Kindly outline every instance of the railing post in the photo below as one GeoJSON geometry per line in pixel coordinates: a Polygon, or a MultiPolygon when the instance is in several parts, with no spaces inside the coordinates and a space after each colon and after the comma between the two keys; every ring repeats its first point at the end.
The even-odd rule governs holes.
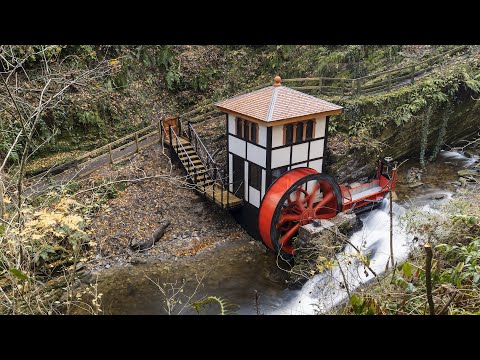
{"type": "Polygon", "coordinates": [[[215,193],[216,177],[216,169],[214,169],[213,174],[213,182],[212,186],[213,192],[212,197],[213,195],[214,204],[216,201],[215,197],[215,193]]]}
{"type": "Polygon", "coordinates": [[[360,95],[361,93],[361,79],[356,79],[357,85],[357,94],[360,95]]]}
{"type": "Polygon", "coordinates": [[[109,151],[110,164],[113,164],[113,159],[112,148],[110,144],[109,145],[108,147],[109,151]]]}
{"type": "Polygon", "coordinates": [[[137,133],[136,131],[135,136],[136,151],[138,154],[139,150],[138,135],[138,131],[137,133]]]}
{"type": "Polygon", "coordinates": [[[223,209],[224,207],[223,196],[224,190],[223,185],[221,188],[221,205],[223,209]]]}
{"type": "Polygon", "coordinates": [[[343,78],[341,81],[342,86],[341,84],[342,97],[343,96],[345,95],[345,81],[343,78]]]}
{"type": "Polygon", "coordinates": [[[229,174],[228,172],[227,179],[227,200],[226,205],[228,209],[229,206],[229,199],[230,189],[229,178],[229,174]]]}
{"type": "Polygon", "coordinates": [[[178,132],[179,134],[177,135],[181,136],[182,132],[182,128],[181,123],[180,116],[177,117],[177,122],[178,132]]]}
{"type": "Polygon", "coordinates": [[[160,144],[162,142],[163,134],[161,122],[161,120],[159,120],[158,123],[159,139],[160,144]]]}
{"type": "Polygon", "coordinates": [[[392,90],[391,89],[392,81],[391,73],[388,73],[387,82],[388,80],[388,91],[392,90]]]}
{"type": "Polygon", "coordinates": [[[171,126],[170,124],[168,129],[169,133],[169,137],[170,151],[170,155],[173,156],[174,152],[175,152],[173,146],[172,131],[171,126]]]}
{"type": "Polygon", "coordinates": [[[188,135],[190,142],[192,139],[191,128],[191,124],[189,120],[187,123],[188,135]]]}
{"type": "Polygon", "coordinates": [[[415,79],[415,65],[413,65],[411,66],[410,79],[412,84],[414,83],[415,79]]]}

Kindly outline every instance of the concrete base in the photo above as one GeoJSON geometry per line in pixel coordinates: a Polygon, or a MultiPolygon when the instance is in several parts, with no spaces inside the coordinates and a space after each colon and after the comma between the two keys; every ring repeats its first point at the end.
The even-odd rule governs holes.
{"type": "Polygon", "coordinates": [[[338,231],[343,234],[349,233],[355,226],[357,221],[357,216],[353,213],[349,214],[345,213],[340,213],[333,218],[326,220],[327,219],[322,219],[318,221],[318,227],[313,223],[308,224],[300,227],[298,235],[299,240],[303,242],[308,242],[314,238],[322,235],[327,230],[335,232],[338,231]]]}

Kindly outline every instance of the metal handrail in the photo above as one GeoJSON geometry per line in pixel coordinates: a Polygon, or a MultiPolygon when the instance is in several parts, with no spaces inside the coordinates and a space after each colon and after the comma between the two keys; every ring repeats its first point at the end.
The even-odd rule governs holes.
{"type": "Polygon", "coordinates": [[[188,131],[186,132],[189,139],[197,154],[204,164],[206,169],[209,173],[210,177],[216,182],[219,181],[224,184],[221,171],[198,134],[189,121],[187,124],[188,131]]]}
{"type": "MultiPolygon", "coordinates": [[[[178,137],[175,131],[172,128],[170,124],[169,127],[169,134],[172,134],[175,138],[177,150],[180,146],[186,156],[190,165],[194,170],[194,182],[196,186],[197,184],[197,178],[198,174],[197,173],[197,169],[194,164],[188,153],[181,142],[180,142],[178,137]]],[[[189,172],[187,168],[187,173],[189,172]]],[[[169,140],[172,141],[172,139],[169,140]]],[[[162,126],[163,128],[163,123],[162,126]]]]}
{"type": "Polygon", "coordinates": [[[211,155],[208,151],[206,147],[198,134],[191,124],[192,123],[188,122],[188,126],[191,130],[192,132],[195,137],[195,141],[199,141],[200,144],[208,157],[208,158],[210,161],[214,166],[214,167],[218,168],[217,164],[216,163],[213,159],[211,155]]]}

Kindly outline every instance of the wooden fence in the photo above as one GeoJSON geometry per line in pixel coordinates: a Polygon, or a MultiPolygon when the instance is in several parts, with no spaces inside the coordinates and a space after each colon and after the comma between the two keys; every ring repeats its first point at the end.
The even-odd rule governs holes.
{"type": "MultiPolygon", "coordinates": [[[[365,94],[372,94],[390,90],[395,87],[414,83],[416,78],[429,72],[448,56],[464,51],[469,46],[457,46],[452,49],[423,61],[414,63],[403,67],[352,79],[344,78],[317,77],[307,78],[290,78],[282,79],[282,83],[293,83],[297,86],[289,86],[294,89],[307,91],[314,90],[319,94],[330,96],[355,96],[365,94]]],[[[133,150],[122,156],[123,159],[139,150],[142,141],[155,136],[162,138],[160,120],[144,128],[84,154],[57,167],[69,168],[68,164],[72,164],[72,167],[108,153],[112,164],[114,160],[113,154],[134,144],[133,150]]],[[[219,115],[220,113],[214,106],[214,101],[179,115],[180,120],[188,121],[193,124],[219,115]]],[[[254,86],[234,95],[236,96],[268,86],[271,83],[254,86]]],[[[29,179],[33,179],[43,177],[53,170],[51,169],[29,179]]],[[[144,141],[144,147],[151,145],[153,141],[144,141]]]]}
{"type": "Polygon", "coordinates": [[[448,56],[467,50],[468,46],[456,46],[454,48],[425,60],[407,65],[402,67],[373,74],[358,78],[337,78],[323,77],[301,78],[281,79],[285,84],[294,83],[293,89],[302,90],[316,90],[318,94],[322,94],[328,96],[352,96],[366,94],[370,94],[388,91],[395,87],[408,84],[413,84],[418,76],[426,74],[434,68],[448,56]]]}

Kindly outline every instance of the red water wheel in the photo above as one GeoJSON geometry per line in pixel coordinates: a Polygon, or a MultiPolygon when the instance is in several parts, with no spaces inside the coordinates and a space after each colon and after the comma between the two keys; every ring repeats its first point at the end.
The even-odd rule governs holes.
{"type": "Polygon", "coordinates": [[[341,210],[342,204],[340,188],[333,177],[319,173],[315,170],[310,168],[297,168],[285,173],[274,182],[265,195],[259,211],[259,231],[263,241],[271,250],[291,258],[294,250],[291,243],[292,239],[297,233],[300,227],[311,222],[315,219],[326,219],[334,217],[341,210]]]}

